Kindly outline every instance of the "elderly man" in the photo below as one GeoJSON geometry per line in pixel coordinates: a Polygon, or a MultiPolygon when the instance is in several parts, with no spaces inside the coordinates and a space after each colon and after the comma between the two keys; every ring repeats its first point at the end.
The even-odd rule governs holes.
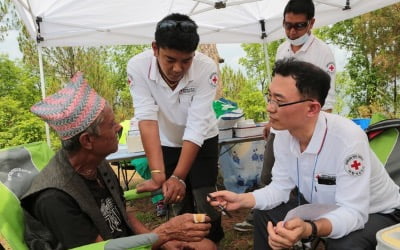
{"type": "Polygon", "coordinates": [[[283,249],[292,247],[298,240],[310,240],[316,237],[326,237],[326,249],[375,249],[376,243],[375,235],[378,230],[400,222],[400,200],[399,187],[395,184],[371,149],[366,135],[362,129],[350,120],[340,116],[321,111],[328,93],[330,78],[328,74],[313,64],[291,59],[276,62],[271,84],[269,89],[267,110],[270,114],[271,125],[276,131],[274,143],[274,154],[276,159],[272,171],[272,183],[251,193],[237,194],[226,191],[215,192],[210,195],[218,200],[210,204],[224,206],[228,210],[233,210],[241,207],[254,208],[255,231],[254,236],[254,249],[283,249]],[[313,208],[327,207],[332,209],[319,215],[314,212],[314,218],[295,217],[284,219],[289,210],[306,203],[312,204],[313,208]],[[289,196],[294,187],[298,190],[297,195],[289,196]]]}
{"type": "MultiPolygon", "coordinates": [[[[65,87],[53,95],[46,98],[32,107],[31,111],[48,123],[57,133],[61,139],[62,147],[51,160],[46,167],[34,180],[31,187],[22,199],[22,204],[27,211],[47,228],[61,244],[63,248],[71,248],[95,242],[137,234],[151,232],[134,216],[126,212],[122,191],[117,178],[105,158],[109,154],[116,151],[118,147],[118,132],[122,127],[116,122],[111,106],[90,87],[81,74],[77,74],[65,87]]],[[[204,239],[211,227],[209,223],[194,223],[193,216],[189,214],[184,214],[161,225],[152,231],[158,235],[159,239],[155,244],[154,248],[163,247],[167,249],[173,249],[177,247],[190,246],[194,248],[212,248],[216,247],[210,240],[204,239]]],[[[206,216],[207,221],[211,220],[206,216]]]]}

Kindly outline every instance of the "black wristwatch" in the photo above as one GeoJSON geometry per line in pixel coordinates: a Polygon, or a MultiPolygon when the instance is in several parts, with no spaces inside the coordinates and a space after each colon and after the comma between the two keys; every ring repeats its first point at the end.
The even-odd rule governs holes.
{"type": "Polygon", "coordinates": [[[309,237],[302,240],[304,242],[311,242],[315,239],[317,238],[317,227],[315,223],[313,221],[309,220],[306,220],[304,221],[310,224],[312,228],[311,235],[309,237]]]}

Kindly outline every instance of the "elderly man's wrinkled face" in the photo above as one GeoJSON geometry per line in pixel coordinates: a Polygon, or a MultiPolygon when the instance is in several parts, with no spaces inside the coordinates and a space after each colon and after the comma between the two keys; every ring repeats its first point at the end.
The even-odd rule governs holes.
{"type": "Polygon", "coordinates": [[[99,135],[93,135],[93,152],[102,156],[100,157],[105,157],[111,153],[116,152],[118,148],[118,132],[121,128],[121,125],[115,121],[115,117],[113,111],[107,104],[103,111],[103,121],[99,125],[99,135]]]}

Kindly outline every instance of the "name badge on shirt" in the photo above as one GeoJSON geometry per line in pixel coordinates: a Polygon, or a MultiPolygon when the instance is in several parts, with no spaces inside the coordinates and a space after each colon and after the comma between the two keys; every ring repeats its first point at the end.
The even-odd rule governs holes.
{"type": "Polygon", "coordinates": [[[325,185],[336,185],[336,176],[323,174],[319,174],[318,176],[317,174],[317,178],[318,184],[325,185]]]}
{"type": "Polygon", "coordinates": [[[187,103],[192,101],[193,100],[193,96],[195,92],[195,88],[193,87],[188,87],[181,89],[179,92],[179,103],[187,103]]]}

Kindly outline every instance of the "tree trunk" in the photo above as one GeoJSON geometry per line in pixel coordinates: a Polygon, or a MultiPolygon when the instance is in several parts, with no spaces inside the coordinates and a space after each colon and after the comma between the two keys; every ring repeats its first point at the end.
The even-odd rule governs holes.
{"type": "Polygon", "coordinates": [[[220,99],[218,98],[222,97],[222,86],[221,75],[219,65],[221,59],[219,56],[216,44],[200,44],[198,48],[199,51],[204,54],[208,56],[214,60],[217,65],[218,83],[217,90],[216,94],[215,99],[220,99]]]}

